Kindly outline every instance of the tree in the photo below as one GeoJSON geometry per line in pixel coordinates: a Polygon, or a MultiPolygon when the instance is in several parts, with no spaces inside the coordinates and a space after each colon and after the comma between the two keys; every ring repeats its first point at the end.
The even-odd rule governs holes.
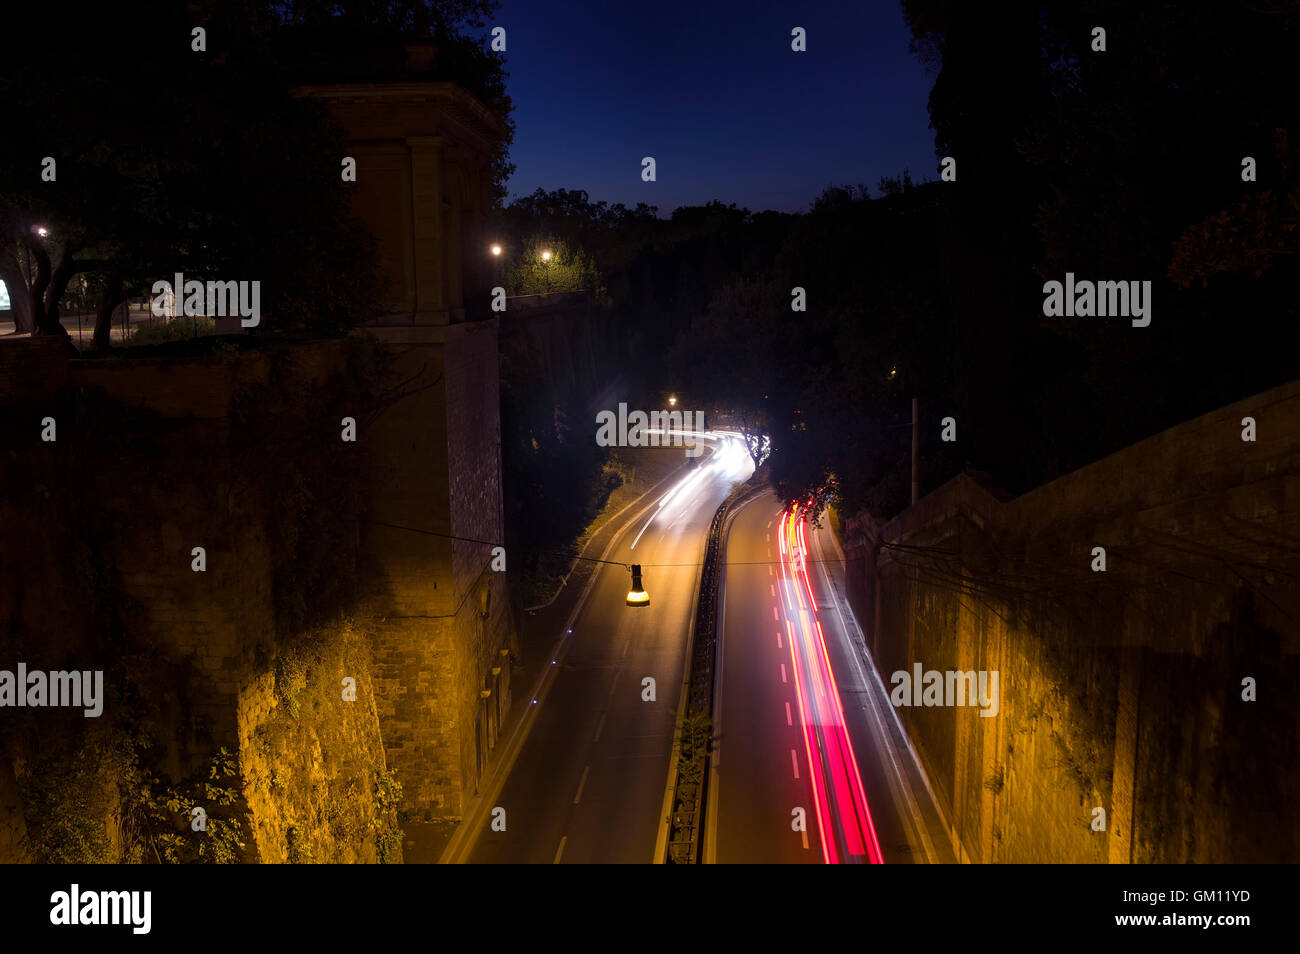
{"type": "MultiPolygon", "coordinates": [[[[208,0],[190,6],[147,0],[127,17],[118,9],[51,1],[40,8],[41,21],[78,23],[61,42],[57,66],[39,43],[15,43],[0,62],[0,90],[8,128],[26,132],[0,139],[0,277],[9,288],[18,330],[64,335],[58,319],[60,300],[73,277],[89,275],[100,289],[95,344],[108,346],[108,316],[129,295],[146,295],[155,281],[182,271],[188,279],[260,281],[265,331],[333,334],[368,314],[376,295],[374,242],[350,213],[336,158],[347,153],[319,103],[290,93],[296,78],[281,65],[277,43],[289,31],[320,26],[365,26],[397,36],[422,29],[438,48],[438,70],[453,72],[508,123],[509,106],[501,60],[465,31],[483,27],[497,6],[488,0],[336,3],[208,0]],[[193,50],[190,37],[196,23],[208,30],[206,51],[193,50]],[[129,117],[103,110],[108,99],[132,105],[129,117]],[[148,69],[121,50],[149,50],[148,69]],[[46,155],[56,161],[53,182],[41,178],[46,155]]],[[[19,13],[6,21],[7,34],[24,35],[19,13]]],[[[503,152],[497,156],[498,174],[507,174],[503,152]]]]}
{"type": "Polygon", "coordinates": [[[929,104],[937,155],[957,158],[959,179],[943,184],[945,286],[954,316],[954,387],[950,400],[978,466],[1011,490],[1024,490],[1168,426],[1295,376],[1286,341],[1296,320],[1294,235],[1296,187],[1283,144],[1294,122],[1291,61],[1300,3],[1136,4],[1115,0],[1068,4],[1012,0],[991,11],[948,0],[903,0],[917,55],[937,73],[929,104]],[[1093,321],[1058,321],[1042,317],[1042,284],[1069,271],[1086,280],[1150,280],[1155,311],[1150,327],[1125,331],[1093,321]],[[1242,157],[1259,160],[1259,181],[1241,181],[1242,157]],[[1226,315],[1250,320],[1250,334],[1226,333],[1226,315]],[[1108,50],[1093,50],[1093,28],[1107,28],[1108,50]]]}
{"type": "Polygon", "coordinates": [[[529,240],[512,256],[506,270],[505,286],[509,295],[533,295],[584,290],[599,298],[603,295],[603,285],[592,258],[582,250],[554,236],[538,236],[529,240]]]}

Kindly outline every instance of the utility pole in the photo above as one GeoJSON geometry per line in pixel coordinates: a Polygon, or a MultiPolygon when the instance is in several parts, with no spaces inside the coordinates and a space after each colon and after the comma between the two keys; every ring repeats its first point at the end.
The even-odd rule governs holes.
{"type": "Polygon", "coordinates": [[[919,498],[919,462],[918,449],[919,433],[918,410],[918,399],[912,398],[912,430],[911,453],[911,504],[915,505],[919,498]]]}

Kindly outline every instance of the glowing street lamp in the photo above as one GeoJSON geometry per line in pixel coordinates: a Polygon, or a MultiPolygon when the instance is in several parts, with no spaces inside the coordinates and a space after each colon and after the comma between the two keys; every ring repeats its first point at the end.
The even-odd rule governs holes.
{"type": "Polygon", "coordinates": [[[498,257],[502,254],[502,247],[498,244],[493,244],[490,249],[492,255],[498,257]]]}
{"type": "Polygon", "coordinates": [[[48,236],[49,232],[45,227],[40,227],[38,226],[35,230],[38,235],[43,238],[48,236]]]}
{"type": "Polygon", "coordinates": [[[636,607],[644,607],[649,605],[649,597],[642,583],[641,565],[635,564],[630,566],[632,578],[631,588],[627,595],[626,605],[636,607]]]}
{"type": "Polygon", "coordinates": [[[669,396],[669,403],[671,407],[675,407],[677,403],[677,398],[674,396],[669,396]]]}
{"type": "Polygon", "coordinates": [[[546,294],[549,294],[549,264],[552,257],[552,253],[549,249],[542,251],[541,256],[544,267],[545,282],[546,294]]]}

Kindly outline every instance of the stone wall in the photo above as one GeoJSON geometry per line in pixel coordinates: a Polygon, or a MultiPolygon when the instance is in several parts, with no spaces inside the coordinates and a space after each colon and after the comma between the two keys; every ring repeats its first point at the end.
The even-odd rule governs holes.
{"type": "Polygon", "coordinates": [[[353,863],[396,862],[401,860],[401,839],[393,804],[388,803],[390,780],[380,731],[368,641],[348,624],[317,633],[311,641],[279,653],[269,671],[258,672],[241,693],[238,705],[239,739],[244,797],[249,808],[251,846],[258,861],[271,863],[330,862],[353,863]],[[345,678],[355,679],[355,697],[345,693],[345,678]]]}
{"type": "Polygon", "coordinates": [[[963,474],[882,527],[865,517],[849,523],[850,592],[883,680],[919,661],[928,670],[998,670],[1001,681],[1000,712],[983,719],[975,708],[904,707],[899,710],[949,816],[957,849],[968,860],[1030,862],[1227,862],[1288,860],[1300,853],[1300,837],[1288,808],[1300,793],[1300,719],[1293,701],[1300,685],[1300,463],[1300,388],[1300,381],[1266,392],[1166,431],[1012,501],[963,474]],[[1243,701],[1243,678],[1258,683],[1258,701],[1243,701]],[[1094,546],[1106,549],[1106,572],[1093,572],[1094,546]],[[1257,422],[1257,441],[1242,441],[1243,419],[1257,422]],[[1097,807],[1106,811],[1106,830],[1092,830],[1097,807]]]}
{"type": "Polygon", "coordinates": [[[504,574],[491,571],[491,544],[503,540],[501,501],[496,321],[484,321],[435,328],[398,346],[400,356],[390,375],[405,395],[377,416],[371,430],[375,459],[385,463],[374,471],[373,524],[364,537],[377,571],[366,605],[367,626],[372,632],[381,721],[390,762],[406,789],[406,810],[421,821],[460,817],[465,791],[473,791],[509,703],[509,668],[514,629],[504,574]]]}
{"type": "MultiPolygon", "coordinates": [[[[436,342],[390,344],[385,376],[364,394],[348,392],[349,356],[360,340],[278,345],[221,357],[69,359],[40,340],[5,342],[0,377],[10,381],[0,520],[7,544],[0,551],[0,665],[107,669],[112,688],[104,726],[131,732],[113,720],[143,693],[160,748],[151,758],[163,785],[197,776],[222,747],[237,753],[249,857],[264,860],[394,860],[401,855],[391,796],[400,783],[410,817],[458,817],[463,791],[476,784],[483,747],[495,743],[501,705],[508,705],[511,620],[502,575],[489,572],[490,547],[451,542],[449,534],[487,541],[501,539],[495,324],[440,328],[436,342]],[[295,600],[338,610],[324,625],[289,624],[295,600]],[[357,701],[343,703],[339,683],[345,673],[357,678],[357,701]],[[41,417],[57,418],[58,441],[40,442],[41,417]],[[341,441],[341,415],[357,417],[357,442],[341,441]],[[358,465],[366,495],[354,498],[348,476],[358,465]],[[205,548],[206,571],[193,571],[193,547],[205,548]]],[[[20,723],[5,709],[0,734],[0,820],[11,833],[14,789],[25,791],[42,751],[66,750],[68,763],[88,749],[74,730],[51,749],[46,721],[20,723]]],[[[117,825],[110,805],[100,827],[117,825]]]]}

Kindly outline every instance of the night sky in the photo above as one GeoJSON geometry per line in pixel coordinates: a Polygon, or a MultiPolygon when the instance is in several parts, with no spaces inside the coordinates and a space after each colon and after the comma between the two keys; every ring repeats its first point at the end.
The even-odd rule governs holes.
{"type": "Polygon", "coordinates": [[[542,188],[586,189],[592,200],[657,205],[662,216],[679,207],[717,199],[754,210],[802,211],[827,185],[866,183],[874,189],[880,177],[910,168],[914,181],[937,177],[926,103],[933,79],[908,51],[909,38],[897,0],[802,5],[776,0],[753,0],[739,16],[734,3],[708,1],[677,3],[611,3],[604,0],[504,0],[496,24],[507,29],[506,64],[518,131],[510,155],[517,169],[509,184],[511,198],[542,188]],[[640,181],[642,156],[656,157],[658,180],[652,184],[640,181]],[[795,25],[808,30],[807,53],[792,52],[790,32],[795,25]]]}

